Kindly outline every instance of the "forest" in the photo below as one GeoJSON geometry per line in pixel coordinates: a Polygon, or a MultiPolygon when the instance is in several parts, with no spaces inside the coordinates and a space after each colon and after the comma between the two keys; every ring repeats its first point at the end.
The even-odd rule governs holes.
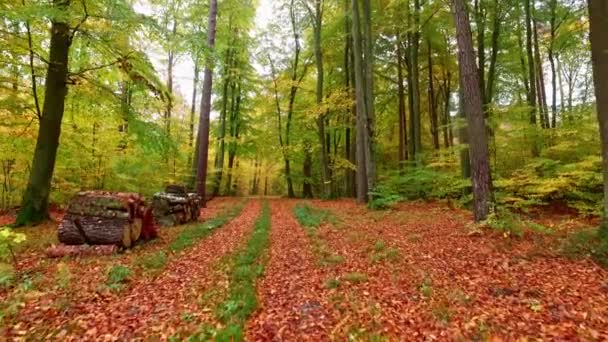
{"type": "Polygon", "coordinates": [[[608,340],[608,1],[597,0],[0,0],[0,308],[0,340],[27,340],[406,341],[413,340],[608,340]]]}

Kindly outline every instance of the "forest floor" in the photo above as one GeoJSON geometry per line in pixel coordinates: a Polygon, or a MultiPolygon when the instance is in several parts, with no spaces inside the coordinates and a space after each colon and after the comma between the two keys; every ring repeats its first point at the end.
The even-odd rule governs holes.
{"type": "MultiPolygon", "coordinates": [[[[56,224],[50,223],[41,227],[21,230],[29,237],[17,254],[18,277],[11,286],[0,288],[0,340],[165,340],[192,337],[196,340],[296,341],[513,340],[532,338],[556,340],[608,340],[608,272],[589,259],[568,259],[559,252],[563,235],[589,223],[558,212],[537,217],[548,231],[527,231],[520,237],[473,228],[470,213],[440,203],[412,202],[384,211],[372,211],[349,200],[328,201],[312,200],[217,198],[210,202],[198,224],[162,229],[160,238],[118,255],[54,259],[44,256],[45,247],[56,243],[56,224]]],[[[0,223],[10,221],[11,215],[0,216],[0,223]]]]}

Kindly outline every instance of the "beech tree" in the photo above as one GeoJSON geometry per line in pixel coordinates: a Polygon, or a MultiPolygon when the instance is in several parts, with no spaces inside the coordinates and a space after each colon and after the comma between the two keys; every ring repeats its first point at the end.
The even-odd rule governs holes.
{"type": "Polygon", "coordinates": [[[589,0],[590,35],[593,65],[593,71],[595,86],[597,113],[600,129],[602,159],[604,183],[603,220],[600,231],[600,234],[603,238],[608,239],[608,2],[601,0],[589,0]]]}
{"type": "Polygon", "coordinates": [[[487,135],[480,84],[479,70],[476,64],[469,18],[466,6],[463,0],[452,0],[453,13],[457,34],[459,68],[464,98],[464,110],[466,114],[468,126],[468,136],[470,148],[470,161],[471,165],[474,201],[473,208],[475,221],[478,222],[486,219],[493,207],[492,183],[490,167],[487,135]]]}
{"type": "MultiPolygon", "coordinates": [[[[205,64],[203,86],[198,133],[199,148],[198,153],[198,161],[196,183],[196,189],[198,194],[201,198],[202,206],[206,207],[206,189],[208,160],[209,138],[210,113],[211,109],[211,98],[213,82],[213,72],[214,62],[212,57],[207,54],[205,64]]],[[[211,51],[215,46],[215,41],[217,14],[217,0],[210,0],[208,20],[208,27],[207,46],[211,51]]]]}

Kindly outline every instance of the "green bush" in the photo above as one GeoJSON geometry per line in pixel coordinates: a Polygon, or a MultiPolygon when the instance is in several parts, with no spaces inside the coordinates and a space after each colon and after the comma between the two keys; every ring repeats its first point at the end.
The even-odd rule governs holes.
{"type": "Polygon", "coordinates": [[[595,260],[604,267],[608,267],[608,239],[600,237],[597,229],[586,229],[577,231],[570,235],[568,237],[562,244],[561,249],[562,254],[571,258],[579,258],[590,257],[595,260]]]}

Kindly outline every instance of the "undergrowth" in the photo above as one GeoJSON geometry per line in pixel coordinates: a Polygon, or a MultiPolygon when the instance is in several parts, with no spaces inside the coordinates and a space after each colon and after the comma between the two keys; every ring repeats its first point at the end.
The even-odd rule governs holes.
{"type": "Polygon", "coordinates": [[[598,229],[585,229],[583,230],[579,230],[569,235],[563,242],[560,250],[563,255],[570,258],[581,258],[590,257],[606,269],[608,266],[608,239],[602,239],[598,233],[598,229]]]}
{"type": "Polygon", "coordinates": [[[244,326],[247,320],[255,311],[258,305],[256,293],[256,281],[263,274],[265,262],[264,253],[268,246],[269,242],[270,218],[270,208],[266,202],[255,225],[254,230],[246,246],[235,254],[233,266],[229,274],[230,281],[227,298],[216,306],[215,311],[216,317],[222,322],[223,327],[217,330],[213,329],[208,326],[203,326],[196,335],[190,337],[189,340],[195,341],[202,340],[208,340],[214,337],[215,341],[244,341],[244,326]]]}
{"type": "Polygon", "coordinates": [[[244,199],[242,202],[222,212],[218,215],[204,223],[185,228],[185,229],[176,236],[169,246],[170,251],[174,253],[178,253],[195,244],[199,240],[209,235],[214,230],[224,225],[229,222],[240,214],[246,203],[244,199]]]}

